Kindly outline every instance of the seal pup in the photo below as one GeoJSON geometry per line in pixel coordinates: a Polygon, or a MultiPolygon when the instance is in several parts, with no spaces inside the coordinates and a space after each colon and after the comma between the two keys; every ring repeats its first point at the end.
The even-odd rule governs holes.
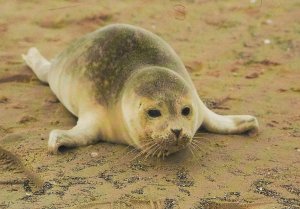
{"type": "Polygon", "coordinates": [[[175,52],[166,42],[156,35],[144,29],[134,26],[123,24],[113,24],[86,35],[74,42],[54,59],[50,62],[43,57],[36,48],[30,48],[27,55],[22,55],[24,60],[42,82],[48,83],[51,89],[64,106],[73,114],[78,117],[77,125],[69,130],[51,130],[47,147],[51,153],[57,153],[60,147],[73,147],[89,145],[101,140],[110,142],[128,144],[140,150],[147,155],[160,156],[166,156],[184,148],[190,143],[197,130],[202,127],[211,132],[222,134],[239,134],[245,132],[258,133],[258,123],[255,117],[247,115],[235,115],[221,116],[208,109],[198,96],[196,89],[182,61],[175,52]]]}

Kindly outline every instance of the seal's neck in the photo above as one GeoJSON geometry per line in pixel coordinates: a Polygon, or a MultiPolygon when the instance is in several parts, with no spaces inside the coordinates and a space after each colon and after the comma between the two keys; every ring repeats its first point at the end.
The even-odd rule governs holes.
{"type": "Polygon", "coordinates": [[[109,121],[110,126],[110,130],[109,133],[111,133],[111,136],[107,136],[109,137],[111,142],[122,144],[130,145],[134,146],[134,145],[127,129],[126,122],[124,115],[122,111],[124,111],[122,107],[122,101],[120,101],[116,103],[115,102],[114,106],[108,109],[108,114],[109,118],[107,118],[109,121]]]}

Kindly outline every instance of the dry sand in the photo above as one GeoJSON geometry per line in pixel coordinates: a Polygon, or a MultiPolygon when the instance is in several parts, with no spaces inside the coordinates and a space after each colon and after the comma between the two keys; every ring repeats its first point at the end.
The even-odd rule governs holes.
{"type": "Polygon", "coordinates": [[[67,1],[9,0],[0,0],[0,147],[0,208],[183,208],[218,208],[225,209],[256,208],[300,208],[300,32],[300,4],[299,0],[249,1],[192,0],[180,1],[129,1],[71,0],[67,1]],[[102,26],[117,22],[128,23],[143,27],[158,34],[172,46],[184,61],[197,88],[200,95],[214,111],[223,114],[251,114],[257,116],[261,126],[260,134],[254,138],[242,135],[219,135],[207,133],[198,133],[200,147],[194,150],[194,155],[187,149],[164,160],[133,158],[138,154],[125,146],[105,143],[69,150],[60,155],[48,155],[47,150],[47,141],[50,130],[71,128],[77,121],[56,99],[49,87],[40,83],[32,72],[24,65],[20,55],[27,51],[29,47],[36,46],[49,60],[75,39],[102,26]]]}

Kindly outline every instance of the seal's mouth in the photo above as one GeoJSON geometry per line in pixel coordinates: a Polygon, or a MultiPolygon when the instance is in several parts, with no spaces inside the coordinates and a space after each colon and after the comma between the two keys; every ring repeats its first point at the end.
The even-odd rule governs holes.
{"type": "Polygon", "coordinates": [[[191,137],[186,136],[188,135],[184,135],[179,138],[173,137],[172,138],[168,137],[163,139],[156,139],[156,140],[152,138],[147,140],[140,148],[141,152],[142,153],[140,154],[145,156],[145,158],[152,157],[163,158],[169,156],[169,155],[185,148],[189,145],[191,141],[191,137]]]}

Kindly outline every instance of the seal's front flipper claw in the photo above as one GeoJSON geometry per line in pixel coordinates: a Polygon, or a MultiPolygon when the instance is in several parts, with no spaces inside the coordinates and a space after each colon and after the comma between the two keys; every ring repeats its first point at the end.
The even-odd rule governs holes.
{"type": "Polygon", "coordinates": [[[89,145],[93,144],[99,140],[99,134],[100,132],[99,123],[97,123],[97,117],[89,115],[90,116],[81,117],[78,121],[76,126],[69,130],[53,130],[50,132],[48,144],[48,150],[51,154],[55,154],[59,153],[59,149],[63,147],[69,148],[89,145]]]}
{"type": "Polygon", "coordinates": [[[48,144],[48,152],[51,154],[58,154],[59,152],[59,148],[64,147],[72,147],[72,144],[75,145],[72,142],[72,137],[69,132],[72,130],[52,130],[50,133],[48,144]]]}
{"type": "Polygon", "coordinates": [[[58,131],[60,130],[54,130],[50,132],[50,134],[48,144],[48,152],[51,154],[57,154],[58,152],[59,145],[58,141],[59,141],[58,139],[60,138],[58,134],[58,131]]]}
{"type": "Polygon", "coordinates": [[[249,127],[247,131],[246,132],[248,136],[253,137],[257,136],[259,132],[259,126],[258,122],[256,118],[252,116],[250,117],[253,117],[253,120],[247,123],[251,123],[247,125],[249,126],[249,127]]]}

